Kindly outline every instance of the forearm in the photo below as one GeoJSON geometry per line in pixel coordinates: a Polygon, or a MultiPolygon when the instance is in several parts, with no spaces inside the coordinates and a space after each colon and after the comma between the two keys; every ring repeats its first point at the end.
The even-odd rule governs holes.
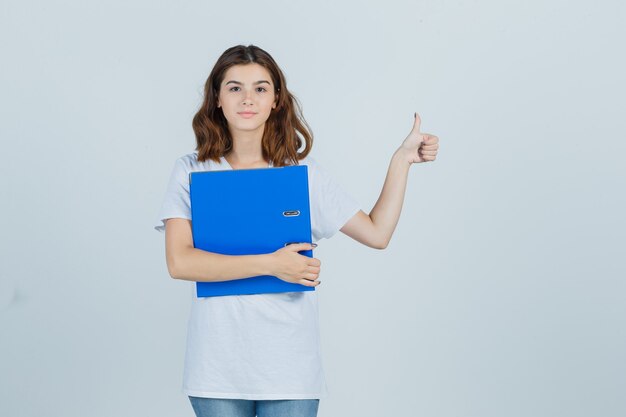
{"type": "Polygon", "coordinates": [[[381,193],[375,205],[369,214],[380,242],[384,243],[385,248],[390,241],[399,219],[404,199],[410,165],[406,160],[406,156],[402,155],[403,149],[398,149],[392,157],[381,193]]]}
{"type": "Polygon", "coordinates": [[[202,282],[211,282],[226,281],[247,278],[255,276],[272,274],[270,267],[271,263],[271,254],[253,255],[225,255],[209,252],[194,248],[189,248],[177,255],[176,259],[170,262],[169,272],[172,277],[177,279],[202,282]]]}

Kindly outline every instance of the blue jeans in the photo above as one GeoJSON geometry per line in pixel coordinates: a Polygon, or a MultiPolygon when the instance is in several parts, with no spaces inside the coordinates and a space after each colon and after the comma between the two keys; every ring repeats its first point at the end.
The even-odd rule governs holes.
{"type": "Polygon", "coordinates": [[[308,417],[316,417],[319,404],[319,399],[282,400],[254,400],[232,399],[203,398],[189,396],[190,402],[197,417],[308,417]]]}

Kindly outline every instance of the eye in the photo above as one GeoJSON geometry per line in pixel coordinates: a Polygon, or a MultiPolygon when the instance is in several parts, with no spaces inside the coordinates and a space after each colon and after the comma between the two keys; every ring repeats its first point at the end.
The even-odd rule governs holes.
{"type": "Polygon", "coordinates": [[[263,87],[259,87],[257,88],[263,91],[268,91],[263,87]]]}
{"type": "Polygon", "coordinates": [[[239,87],[236,86],[232,87],[228,90],[231,91],[232,91],[236,88],[241,88],[239,87]]]}

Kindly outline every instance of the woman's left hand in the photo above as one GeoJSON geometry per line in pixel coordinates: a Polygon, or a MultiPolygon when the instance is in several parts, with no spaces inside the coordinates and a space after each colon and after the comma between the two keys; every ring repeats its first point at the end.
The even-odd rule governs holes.
{"type": "Polygon", "coordinates": [[[420,132],[421,119],[419,115],[415,112],[415,119],[413,128],[402,144],[399,150],[405,155],[406,159],[409,164],[433,161],[435,161],[439,146],[438,144],[439,140],[438,136],[420,132]]]}

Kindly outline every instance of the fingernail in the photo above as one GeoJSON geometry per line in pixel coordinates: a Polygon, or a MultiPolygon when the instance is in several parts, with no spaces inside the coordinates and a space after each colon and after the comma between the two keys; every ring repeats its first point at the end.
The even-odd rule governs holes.
{"type": "Polygon", "coordinates": [[[316,247],[319,246],[315,243],[311,243],[312,247],[316,247]]]}

